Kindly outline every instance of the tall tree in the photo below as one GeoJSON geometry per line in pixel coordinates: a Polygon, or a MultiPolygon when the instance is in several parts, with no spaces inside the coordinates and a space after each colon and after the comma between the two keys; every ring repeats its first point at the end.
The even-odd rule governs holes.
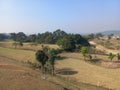
{"type": "Polygon", "coordinates": [[[55,64],[55,60],[57,55],[57,53],[55,49],[50,49],[48,53],[49,60],[48,60],[52,68],[52,75],[54,75],[55,64]]]}
{"type": "Polygon", "coordinates": [[[27,37],[26,34],[25,34],[22,32],[18,32],[16,35],[16,40],[20,42],[21,41],[22,42],[26,41],[27,37]]]}
{"type": "Polygon", "coordinates": [[[17,34],[15,33],[10,33],[10,39],[14,40],[15,42],[17,38],[17,34]]]}
{"type": "Polygon", "coordinates": [[[41,63],[41,69],[44,74],[45,71],[45,65],[48,59],[48,57],[42,50],[38,50],[36,53],[36,60],[41,63]]]}

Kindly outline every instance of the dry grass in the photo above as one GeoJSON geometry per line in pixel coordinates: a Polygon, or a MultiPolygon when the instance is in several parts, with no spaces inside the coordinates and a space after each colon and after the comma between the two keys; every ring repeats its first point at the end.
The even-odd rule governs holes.
{"type": "Polygon", "coordinates": [[[103,40],[95,39],[94,41],[99,44],[109,49],[116,50],[120,50],[120,40],[113,39],[107,40],[103,40]]]}
{"type": "MultiPolygon", "coordinates": [[[[36,51],[43,48],[40,46],[42,45],[52,48],[57,49],[61,48],[57,45],[53,44],[43,44],[31,45],[31,43],[23,43],[23,44],[22,48],[21,46],[17,46],[16,49],[30,50],[36,51]]],[[[15,48],[13,45],[13,41],[9,41],[11,42],[0,42],[0,47],[11,48],[15,48]]]]}
{"type": "MultiPolygon", "coordinates": [[[[120,69],[109,69],[105,68],[95,65],[89,63],[84,61],[82,55],[79,53],[62,53],[61,56],[64,57],[63,60],[58,60],[56,63],[56,68],[60,69],[69,68],[73,71],[75,71],[77,72],[71,75],[60,75],[75,80],[79,82],[87,83],[95,85],[101,86],[118,90],[120,90],[120,85],[119,87],[120,81],[120,76],[119,78],[120,73],[120,69]]],[[[35,53],[34,51],[22,50],[12,49],[8,48],[4,48],[0,47],[0,55],[5,57],[20,61],[25,61],[23,62],[29,61],[34,62],[35,60],[35,53]]],[[[29,86],[33,83],[29,83],[32,82],[39,83],[37,80],[41,78],[34,79],[36,78],[34,76],[32,81],[30,76],[30,81],[28,84],[29,86]]],[[[108,60],[107,56],[97,55],[98,58],[103,59],[106,61],[108,61],[108,60]]],[[[22,77],[18,77],[21,75],[17,74],[15,74],[12,76],[20,78],[20,85],[21,85],[24,78],[22,80],[22,77]]],[[[12,75],[12,73],[19,73],[16,71],[12,71],[8,72],[8,70],[4,70],[1,72],[5,71],[11,74],[12,75]]],[[[15,85],[19,85],[18,83],[19,81],[17,81],[17,78],[14,81],[14,78],[12,82],[11,80],[10,83],[15,81],[16,82],[17,82],[15,85]]],[[[1,74],[0,75],[4,76],[6,74],[5,72],[1,74]]],[[[31,90],[34,90],[33,86],[31,86],[31,90]]],[[[6,82],[10,82],[6,79],[5,80],[6,82]]],[[[1,87],[5,90],[4,87],[3,88],[1,84],[0,88],[1,87]]],[[[38,87],[37,85],[34,87],[38,87]]],[[[88,90],[90,89],[86,89],[84,90],[88,90]]],[[[14,85],[12,86],[13,88],[14,86],[14,85]]],[[[8,77],[7,75],[6,78],[8,77]]],[[[41,89],[44,90],[46,89],[41,89]]],[[[17,90],[19,90],[18,88],[17,90]]],[[[29,78],[29,75],[28,76],[29,78]]],[[[5,85],[5,82],[4,83],[5,85]]]]}
{"type": "MultiPolygon", "coordinates": [[[[28,87],[30,85],[30,87],[31,89],[29,89],[29,90],[34,90],[34,88],[37,88],[38,87],[38,84],[35,85],[35,86],[33,86],[35,84],[31,85],[34,82],[34,83],[39,83],[40,84],[40,81],[39,80],[41,78],[39,74],[35,74],[36,72],[34,72],[32,71],[32,73],[30,74],[30,77],[33,72],[35,77],[32,78],[32,77],[28,78],[26,82],[23,79],[26,79],[26,78],[21,78],[24,77],[24,73],[27,73],[27,71],[26,70],[23,70],[24,68],[23,67],[20,67],[16,65],[20,65],[20,63],[16,61],[23,61],[26,62],[28,60],[33,62],[35,61],[35,55],[34,54],[36,53],[34,51],[27,51],[27,50],[17,50],[18,49],[2,48],[2,47],[0,47],[0,56],[3,56],[3,58],[2,59],[0,58],[0,63],[2,63],[2,66],[1,65],[0,72],[3,72],[0,74],[2,78],[3,77],[4,79],[0,80],[1,82],[3,82],[2,80],[4,80],[4,83],[0,83],[0,86],[3,90],[7,90],[6,86],[12,82],[15,82],[13,83],[14,85],[9,85],[9,88],[15,90],[18,86],[17,85],[20,85],[20,89],[22,88],[23,90],[24,88],[30,88],[28,87]],[[22,79],[25,83],[23,83],[24,84],[26,85],[25,83],[27,83],[29,81],[29,83],[28,86],[25,87],[23,84],[23,87],[21,87],[22,86],[22,79]],[[9,80],[9,76],[11,76],[11,75],[13,76],[12,79],[9,80]],[[25,71],[25,72],[21,72],[21,73],[17,71],[25,71]],[[13,77],[18,77],[13,79],[13,77]],[[15,89],[12,88],[14,87],[15,89]],[[3,58],[5,58],[4,60],[3,58]],[[13,62],[15,60],[15,62],[13,62]],[[4,71],[6,71],[5,73],[4,71]],[[23,73],[22,75],[21,73],[23,73]],[[28,80],[29,78],[30,80],[28,80]],[[5,84],[4,86],[3,84],[5,84]],[[19,73],[20,73],[20,76],[19,73]],[[5,82],[6,82],[6,85],[5,82]],[[8,59],[6,60],[6,59],[8,59]],[[10,59],[12,59],[10,60],[10,59]],[[8,62],[10,62],[8,63],[8,62]],[[39,77],[37,78],[37,77],[39,77]],[[18,79],[18,78],[20,78],[18,79]],[[19,80],[19,79],[21,79],[19,80]],[[33,88],[33,87],[35,87],[33,88]],[[29,59],[28,59],[29,58],[29,59]],[[14,64],[13,64],[14,63],[14,64]],[[12,65],[11,64],[12,64],[12,65]],[[9,67],[9,68],[8,68],[9,67]],[[7,74],[6,74],[7,73],[7,74]],[[18,73],[18,74],[17,73],[18,73]],[[21,77],[20,77],[21,76],[21,77]],[[36,78],[36,79],[35,78],[36,78]],[[35,79],[35,80],[34,79],[35,79]],[[11,81],[10,81],[11,80],[11,81]],[[38,81],[37,80],[38,80],[38,81]]],[[[89,89],[96,90],[96,88],[99,90],[106,90],[106,89],[101,89],[102,88],[96,87],[96,86],[92,86],[92,85],[86,85],[86,84],[82,84],[80,83],[80,87],[79,88],[83,90],[89,90],[89,89]]],[[[74,86],[74,84],[71,85],[71,84],[68,84],[67,82],[63,82],[63,81],[57,79],[55,79],[56,82],[55,83],[58,83],[65,87],[64,87],[73,88],[72,90],[78,90],[73,87],[74,86]]],[[[81,57],[79,57],[77,58],[78,54],[75,54],[73,55],[74,57],[72,57],[78,59],[82,57],[80,54],[81,57]]],[[[70,57],[71,56],[71,54],[69,54],[69,53],[65,54],[65,57],[67,56],[67,57],[70,57]]],[[[55,80],[51,79],[52,82],[55,80]]],[[[45,89],[41,89],[41,90],[45,90],[45,89]]],[[[64,67],[63,65],[62,67],[64,67]]],[[[19,90],[18,88],[17,90],[19,90]]],[[[41,86],[44,87],[44,86],[41,86]]],[[[66,59],[65,60],[66,61],[66,59]]],[[[29,77],[29,75],[28,76],[29,77]]],[[[44,85],[44,83],[43,84],[44,85]]],[[[49,90],[51,90],[49,89],[49,90]]],[[[64,54],[63,54],[64,55],[64,54]]],[[[64,60],[63,61],[64,61],[64,60]]],[[[61,67],[61,66],[60,66],[61,67]]],[[[59,68],[60,69],[60,68],[59,68]]],[[[31,70],[30,71],[31,71],[31,70]]],[[[41,82],[42,83],[42,82],[41,82]]],[[[78,85],[79,86],[79,85],[78,85]]],[[[49,86],[48,86],[49,87],[49,86]]],[[[76,87],[76,86],[75,86],[76,87]]],[[[28,90],[28,89],[27,90],[28,90]]],[[[53,89],[54,90],[54,89],[53,89]]],[[[58,90],[58,89],[57,90],[58,90]]]]}
{"type": "Polygon", "coordinates": [[[110,47],[115,47],[116,48],[115,43],[114,45],[108,44],[106,48],[106,45],[105,47],[103,43],[105,42],[101,40],[93,40],[95,41],[90,41],[90,43],[96,46],[96,49],[102,51],[106,53],[106,54],[113,53],[115,54],[120,53],[119,49],[117,49],[107,48],[110,47]],[[101,43],[102,43],[103,44],[101,44],[101,43]]]}
{"type": "Polygon", "coordinates": [[[56,85],[47,81],[48,80],[43,80],[41,77],[41,73],[39,72],[34,71],[29,68],[28,68],[24,66],[20,66],[18,62],[18,64],[13,63],[13,61],[11,62],[9,61],[11,60],[4,57],[0,57],[0,65],[1,63],[0,68],[0,90],[56,90],[57,87],[57,90],[64,90],[63,87],[62,87],[58,85],[56,85]]]}
{"type": "Polygon", "coordinates": [[[32,62],[35,61],[35,52],[31,51],[23,50],[12,49],[8,48],[4,48],[0,47],[0,55],[8,58],[16,60],[25,62],[30,61],[32,62]]]}
{"type": "MultiPolygon", "coordinates": [[[[56,63],[56,67],[60,69],[65,68],[71,68],[73,70],[78,72],[78,73],[71,75],[67,75],[68,79],[69,78],[72,78],[79,82],[89,83],[95,85],[101,86],[114,89],[116,90],[120,90],[120,69],[109,69],[105,68],[95,65],[89,64],[89,63],[84,61],[79,53],[62,53],[64,54],[60,54],[64,57],[66,56],[67,57],[63,60],[58,60],[56,63]]],[[[62,75],[65,76],[66,76],[66,75],[62,75]]]]}

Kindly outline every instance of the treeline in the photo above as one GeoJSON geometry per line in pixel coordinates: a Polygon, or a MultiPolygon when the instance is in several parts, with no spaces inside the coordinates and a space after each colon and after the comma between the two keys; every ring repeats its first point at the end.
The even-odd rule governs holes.
{"type": "Polygon", "coordinates": [[[9,35],[2,33],[0,33],[0,41],[2,41],[9,38],[9,35]]]}
{"type": "Polygon", "coordinates": [[[24,42],[28,42],[38,44],[57,44],[65,50],[68,51],[66,50],[70,51],[78,48],[78,49],[82,46],[89,46],[88,40],[79,34],[72,34],[66,33],[66,32],[59,29],[53,32],[49,32],[34,34],[26,35],[26,34],[22,32],[14,33],[10,33],[10,37],[9,35],[8,39],[11,39],[17,42],[23,43],[24,42]]]}

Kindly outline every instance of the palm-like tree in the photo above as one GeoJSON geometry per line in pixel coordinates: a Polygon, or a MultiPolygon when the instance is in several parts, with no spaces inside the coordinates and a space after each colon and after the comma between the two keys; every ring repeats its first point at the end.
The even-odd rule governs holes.
{"type": "Polygon", "coordinates": [[[120,59],[120,53],[118,53],[117,56],[118,62],[120,59]]]}
{"type": "Polygon", "coordinates": [[[54,71],[55,67],[54,68],[55,64],[55,61],[57,54],[55,49],[50,49],[48,53],[49,61],[50,66],[51,64],[52,70],[52,75],[54,75],[54,71]]]}
{"type": "Polygon", "coordinates": [[[108,58],[112,61],[113,59],[116,55],[112,53],[110,53],[108,58]]]}

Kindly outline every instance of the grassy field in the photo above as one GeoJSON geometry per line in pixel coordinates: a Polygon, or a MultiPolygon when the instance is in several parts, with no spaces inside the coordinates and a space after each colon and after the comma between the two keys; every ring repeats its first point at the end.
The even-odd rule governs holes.
{"type": "MultiPolygon", "coordinates": [[[[23,46],[22,47],[18,45],[16,48],[18,49],[27,50],[31,50],[36,51],[43,48],[42,47],[41,45],[42,45],[46,46],[50,48],[58,49],[61,48],[57,45],[53,44],[43,44],[31,45],[31,43],[23,43],[23,46]]],[[[11,48],[15,48],[15,46],[13,46],[13,41],[8,41],[10,42],[6,41],[8,42],[0,42],[0,47],[11,48]]]]}
{"type": "MultiPolygon", "coordinates": [[[[103,67],[96,64],[92,64],[84,61],[82,55],[79,53],[63,53],[60,55],[64,58],[56,61],[56,72],[59,77],[59,75],[73,81],[80,82],[78,83],[82,85],[79,87],[83,89],[80,90],[104,90],[106,89],[99,87],[101,88],[99,88],[95,86],[100,86],[112,89],[119,90],[120,90],[120,85],[119,87],[120,80],[120,76],[119,78],[120,72],[120,68],[112,69],[103,67]],[[85,84],[83,83],[87,83],[87,85],[85,84]],[[86,87],[88,88],[85,88],[86,87]]],[[[6,58],[22,62],[26,62],[28,61],[35,62],[35,52],[30,50],[22,50],[10,48],[6,48],[0,47],[0,56],[2,56],[6,58]]],[[[98,59],[109,62],[109,60],[107,56],[100,55],[96,55],[98,59]]],[[[116,59],[112,60],[115,61],[116,61],[116,59]]],[[[2,75],[3,74],[4,76],[4,73],[0,74],[2,75]]],[[[30,89],[33,90],[35,89],[30,89]]],[[[12,68],[14,68],[13,66],[12,68]]],[[[36,80],[35,82],[37,82],[36,80]]],[[[0,87],[2,87],[1,85],[0,87]]],[[[94,55],[93,56],[94,58],[94,55]]]]}
{"type": "Polygon", "coordinates": [[[67,75],[65,74],[61,74],[66,77],[71,78],[79,82],[89,83],[95,85],[106,87],[111,89],[120,90],[120,68],[116,69],[109,69],[102,67],[96,65],[90,64],[89,63],[84,61],[79,53],[65,53],[61,54],[61,56],[65,57],[64,60],[58,60],[56,64],[56,67],[60,69],[65,69],[67,73],[67,69],[68,70],[68,74],[67,75]],[[73,74],[70,73],[73,72],[73,74]]]}
{"type": "Polygon", "coordinates": [[[34,62],[35,60],[35,52],[33,51],[22,50],[14,49],[6,48],[0,47],[0,55],[8,58],[20,61],[25,62],[29,61],[34,62]]]}

